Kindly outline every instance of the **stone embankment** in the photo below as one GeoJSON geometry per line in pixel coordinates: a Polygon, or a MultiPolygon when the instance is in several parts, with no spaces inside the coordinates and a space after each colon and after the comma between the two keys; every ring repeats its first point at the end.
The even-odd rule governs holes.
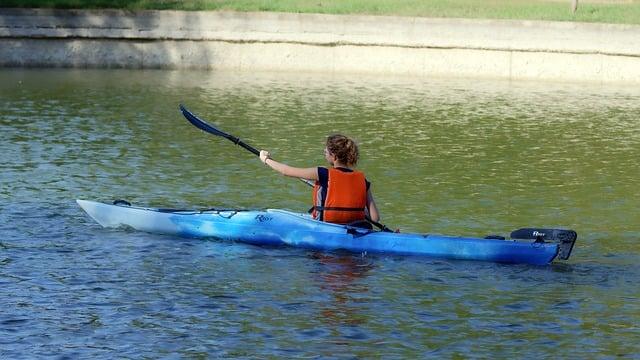
{"type": "Polygon", "coordinates": [[[460,76],[577,81],[640,83],[640,26],[529,21],[511,21],[272,13],[148,11],[130,12],[115,10],[88,11],[84,10],[0,9],[0,67],[66,67],[200,69],[336,72],[388,74],[404,74],[414,76],[460,76]]]}

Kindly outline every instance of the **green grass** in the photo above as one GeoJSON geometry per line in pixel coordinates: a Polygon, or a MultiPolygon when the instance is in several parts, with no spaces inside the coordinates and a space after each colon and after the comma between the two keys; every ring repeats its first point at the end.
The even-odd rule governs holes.
{"type": "Polygon", "coordinates": [[[0,7],[77,8],[83,9],[110,8],[133,10],[150,9],[199,10],[266,11],[304,13],[352,14],[412,16],[427,17],[505,19],[569,21],[632,24],[640,24],[640,0],[618,0],[580,1],[578,10],[574,15],[570,10],[570,0],[397,0],[231,0],[189,0],[185,1],[165,0],[27,0],[2,0],[0,7]]]}

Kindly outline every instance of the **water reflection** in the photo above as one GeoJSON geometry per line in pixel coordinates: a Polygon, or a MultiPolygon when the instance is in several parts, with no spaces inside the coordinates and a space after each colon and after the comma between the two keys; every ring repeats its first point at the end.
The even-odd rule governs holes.
{"type": "Polygon", "coordinates": [[[364,256],[358,257],[351,254],[344,254],[313,252],[307,256],[317,261],[317,274],[321,291],[331,296],[331,301],[324,304],[319,315],[324,322],[335,325],[357,325],[366,323],[367,319],[360,308],[366,300],[369,289],[365,282],[361,281],[368,276],[370,271],[375,267],[372,261],[364,256]]]}

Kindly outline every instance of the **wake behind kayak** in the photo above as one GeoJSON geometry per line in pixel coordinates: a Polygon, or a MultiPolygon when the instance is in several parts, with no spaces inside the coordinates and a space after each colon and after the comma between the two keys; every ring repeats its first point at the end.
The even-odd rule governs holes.
{"type": "Polygon", "coordinates": [[[476,238],[423,234],[397,233],[385,232],[317,221],[306,215],[278,209],[253,210],[218,209],[192,210],[162,209],[133,206],[124,201],[108,204],[93,201],[77,200],[81,208],[103,227],[127,227],[146,232],[196,238],[215,238],[238,241],[258,245],[286,245],[328,251],[342,249],[357,253],[367,252],[406,255],[419,255],[440,258],[540,265],[548,264],[557,259],[568,260],[578,234],[571,230],[547,229],[520,229],[511,234],[512,239],[476,238]]]}

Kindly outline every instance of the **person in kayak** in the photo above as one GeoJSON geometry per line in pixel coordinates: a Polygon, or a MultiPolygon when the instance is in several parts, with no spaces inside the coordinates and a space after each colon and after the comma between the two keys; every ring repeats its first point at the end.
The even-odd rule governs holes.
{"type": "Polygon", "coordinates": [[[379,221],[380,216],[370,189],[371,185],[362,172],[355,170],[359,155],[357,144],[351,139],[343,135],[336,134],[328,137],[324,151],[325,158],[331,167],[296,168],[276,161],[271,158],[269,152],[264,150],[260,151],[260,160],[265,164],[283,175],[305,179],[314,180],[312,216],[318,220],[341,224],[348,224],[360,221],[364,221],[367,217],[374,222],[379,221]]]}

